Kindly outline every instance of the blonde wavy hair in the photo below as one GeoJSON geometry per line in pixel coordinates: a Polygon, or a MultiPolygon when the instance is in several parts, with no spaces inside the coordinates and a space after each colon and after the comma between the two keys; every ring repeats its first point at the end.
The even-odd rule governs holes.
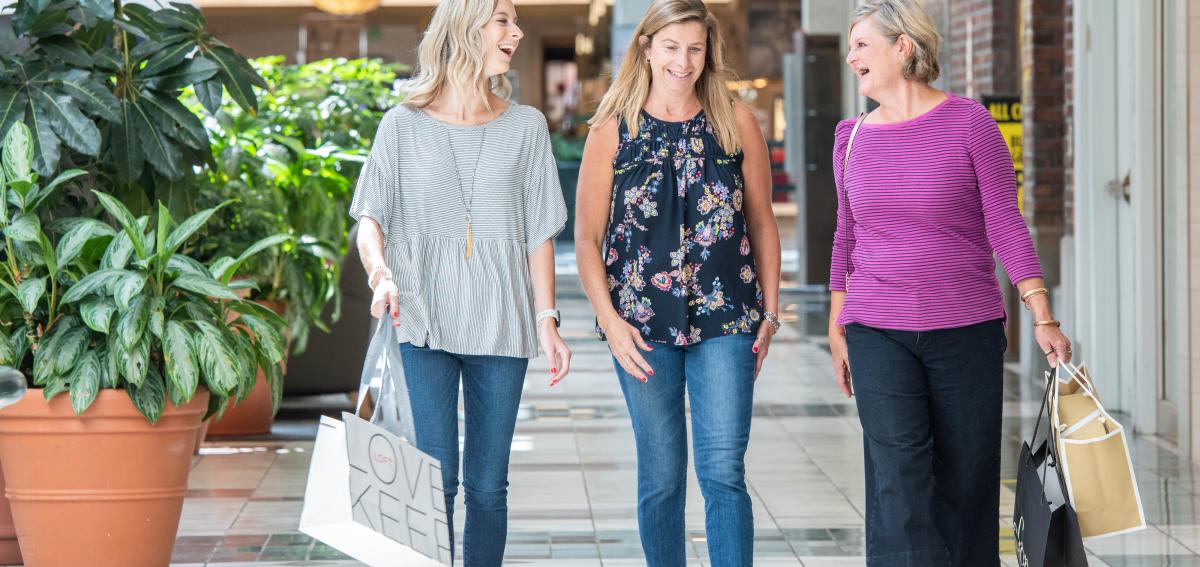
{"type": "Polygon", "coordinates": [[[632,134],[636,135],[641,125],[641,111],[649,95],[652,79],[651,69],[645,60],[645,48],[640,39],[645,36],[652,42],[655,34],[670,25],[695,21],[703,25],[707,33],[704,70],[696,83],[695,88],[708,122],[724,151],[730,155],[741,151],[735,120],[733,102],[727,88],[728,71],[724,62],[724,45],[717,20],[701,0],[654,0],[633,34],[633,38],[613,84],[603,97],[595,115],[588,123],[593,126],[604,123],[611,119],[623,120],[632,134]]]}
{"type": "MultiPolygon", "coordinates": [[[[436,7],[418,48],[418,62],[417,71],[408,88],[410,93],[403,104],[412,108],[422,108],[430,104],[445,92],[454,92],[465,98],[477,96],[483,99],[486,108],[491,109],[487,90],[480,88],[479,81],[485,71],[485,54],[488,47],[484,45],[482,30],[494,13],[498,0],[441,0],[436,7]]],[[[505,75],[490,76],[490,92],[503,99],[510,98],[512,87],[505,75]]]]}

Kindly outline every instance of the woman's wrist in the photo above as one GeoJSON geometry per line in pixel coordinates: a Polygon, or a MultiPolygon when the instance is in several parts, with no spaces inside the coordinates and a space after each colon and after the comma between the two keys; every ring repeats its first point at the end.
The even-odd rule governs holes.
{"type": "Polygon", "coordinates": [[[547,333],[552,337],[558,335],[558,327],[553,319],[544,319],[537,324],[537,333],[547,333]]]}
{"type": "Polygon", "coordinates": [[[1053,319],[1053,313],[1048,300],[1045,299],[1045,296],[1036,296],[1030,300],[1027,306],[1032,315],[1035,320],[1049,320],[1053,319]]]}
{"type": "Polygon", "coordinates": [[[613,311],[604,314],[597,317],[597,322],[601,329],[607,332],[610,326],[616,321],[624,321],[614,309],[613,311]]]}

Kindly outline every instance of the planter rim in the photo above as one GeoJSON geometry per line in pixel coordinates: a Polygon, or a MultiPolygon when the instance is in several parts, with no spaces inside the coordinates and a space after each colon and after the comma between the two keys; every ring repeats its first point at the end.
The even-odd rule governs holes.
{"type": "Polygon", "coordinates": [[[157,424],[151,424],[134,406],[125,389],[100,389],[94,402],[82,415],[76,416],[71,406],[68,391],[58,395],[49,401],[44,400],[44,388],[30,388],[18,402],[0,410],[0,422],[11,419],[55,419],[72,418],[82,421],[93,419],[135,417],[152,427],[162,425],[164,419],[207,412],[209,393],[206,388],[198,388],[191,401],[181,406],[175,406],[167,399],[162,415],[157,424]]]}

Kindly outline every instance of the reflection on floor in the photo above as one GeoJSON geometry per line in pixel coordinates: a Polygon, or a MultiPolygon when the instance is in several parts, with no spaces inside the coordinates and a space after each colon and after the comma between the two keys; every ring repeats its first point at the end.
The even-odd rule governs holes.
{"type": "MultiPolygon", "coordinates": [[[[566,566],[644,566],[635,521],[635,462],[630,425],[605,345],[591,337],[591,314],[582,298],[564,301],[564,333],[577,354],[571,376],[556,388],[547,388],[545,359],[532,363],[513,449],[510,495],[510,529],[506,565],[566,566]]],[[[809,566],[864,565],[861,433],[853,404],[839,395],[830,378],[828,351],[818,342],[825,325],[819,307],[806,311],[802,303],[800,313],[778,334],[758,385],[756,409],[748,460],[748,482],[754,502],[757,566],[809,566]]],[[[316,421],[312,408],[284,410],[270,440],[229,442],[211,439],[195,462],[173,562],[178,566],[220,565],[359,565],[296,531],[316,421]]],[[[1133,447],[1142,494],[1152,527],[1137,534],[1101,540],[1090,546],[1094,566],[1200,566],[1200,470],[1187,465],[1153,439],[1137,438],[1133,447]]],[[[1006,398],[1004,478],[1012,480],[1021,437],[1031,429],[1040,393],[1010,377],[1006,398]]],[[[694,565],[707,565],[701,498],[693,476],[690,481],[687,517],[694,565]]],[[[1015,565],[1010,524],[1013,481],[1003,484],[1002,548],[1006,565],[1015,565]]],[[[336,416],[342,399],[326,410],[336,416]]]]}

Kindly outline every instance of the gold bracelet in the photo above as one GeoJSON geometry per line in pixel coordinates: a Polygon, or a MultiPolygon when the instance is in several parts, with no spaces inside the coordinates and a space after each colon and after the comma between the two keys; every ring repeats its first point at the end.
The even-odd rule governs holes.
{"type": "Polygon", "coordinates": [[[1044,287],[1040,287],[1038,288],[1032,289],[1022,294],[1021,299],[1022,302],[1027,302],[1031,298],[1037,295],[1043,294],[1048,295],[1048,289],[1044,287]]]}
{"type": "Polygon", "coordinates": [[[1039,320],[1034,322],[1034,326],[1050,326],[1061,327],[1061,321],[1050,319],[1052,320],[1039,320]]]}

